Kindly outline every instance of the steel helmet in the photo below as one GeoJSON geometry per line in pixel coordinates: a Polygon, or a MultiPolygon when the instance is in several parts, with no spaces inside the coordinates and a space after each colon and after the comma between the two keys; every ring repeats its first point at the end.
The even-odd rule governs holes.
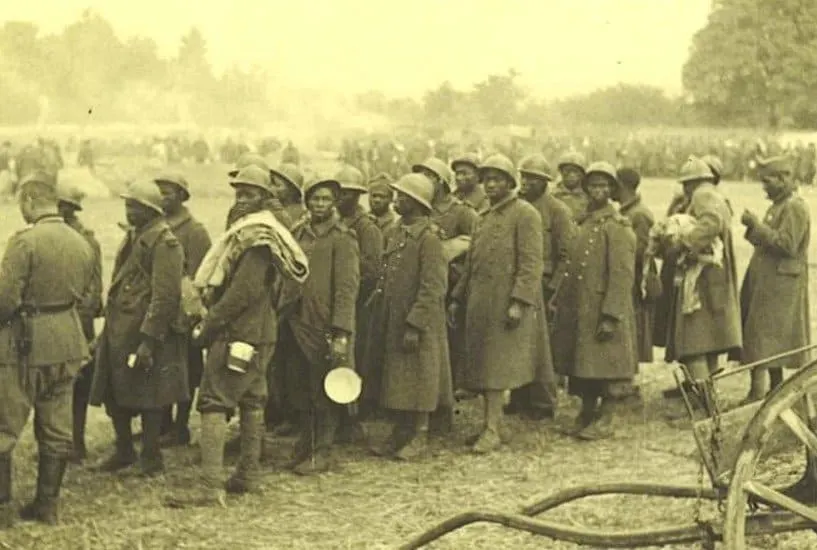
{"type": "Polygon", "coordinates": [[[451,169],[456,171],[458,165],[465,165],[473,167],[474,169],[478,169],[480,164],[479,156],[475,153],[469,152],[457,158],[451,162],[451,169]]]}
{"type": "Polygon", "coordinates": [[[587,162],[584,155],[575,151],[565,153],[560,159],[557,168],[560,172],[565,166],[573,166],[579,168],[583,172],[587,172],[587,162]]]}
{"type": "Polygon", "coordinates": [[[80,211],[82,210],[82,203],[86,194],[76,187],[67,188],[63,186],[58,186],[57,191],[57,196],[58,202],[62,202],[71,205],[75,210],[80,211]]]}
{"type": "Polygon", "coordinates": [[[713,181],[715,177],[711,168],[708,164],[698,157],[691,156],[682,166],[680,170],[679,181],[683,183],[702,180],[709,181],[713,181]]]}
{"type": "Polygon", "coordinates": [[[700,159],[707,164],[717,180],[721,179],[723,172],[723,163],[717,156],[709,154],[704,156],[700,159]]]}
{"type": "Polygon", "coordinates": [[[274,192],[270,179],[269,171],[255,165],[248,165],[240,170],[229,182],[231,186],[244,185],[250,186],[262,189],[271,194],[274,192]]]}
{"type": "Polygon", "coordinates": [[[391,191],[391,184],[395,182],[391,175],[385,172],[379,173],[369,180],[368,187],[370,192],[374,192],[382,189],[391,191]]]}
{"type": "Polygon", "coordinates": [[[227,173],[231,177],[235,177],[239,172],[239,171],[248,166],[256,166],[266,171],[269,171],[269,166],[265,159],[262,156],[255,153],[245,153],[240,156],[236,162],[235,168],[227,173]]]}
{"type": "Polygon", "coordinates": [[[390,185],[395,190],[405,194],[415,200],[428,210],[432,210],[431,203],[433,199],[435,190],[434,185],[424,174],[412,173],[403,176],[396,182],[390,185]]]}
{"type": "Polygon", "coordinates": [[[417,173],[424,169],[428,170],[437,175],[449,191],[450,192],[452,188],[451,187],[452,173],[448,166],[441,160],[435,157],[431,157],[420,163],[412,166],[412,172],[417,173]]]}
{"type": "Polygon", "coordinates": [[[514,187],[518,185],[517,173],[512,161],[504,155],[498,153],[490,156],[483,162],[479,168],[480,179],[484,179],[484,174],[489,170],[496,170],[507,176],[512,182],[514,187]]]}
{"type": "Polygon", "coordinates": [[[791,159],[785,156],[776,156],[758,160],[758,166],[759,170],[766,174],[773,174],[788,175],[792,174],[793,170],[791,159]]]}
{"type": "Polygon", "coordinates": [[[334,180],[340,184],[341,190],[349,190],[364,193],[368,192],[368,190],[364,183],[364,177],[361,171],[353,166],[346,164],[334,175],[334,180]]]}
{"type": "Polygon", "coordinates": [[[331,188],[336,197],[339,194],[342,187],[340,183],[335,179],[320,179],[316,178],[307,182],[303,189],[304,197],[304,201],[307,201],[312,193],[319,188],[324,187],[331,188]]]}
{"type": "Polygon", "coordinates": [[[162,172],[154,178],[154,182],[159,183],[169,183],[174,185],[183,191],[184,195],[183,202],[190,198],[189,184],[184,175],[179,172],[173,171],[165,171],[162,172]]]}
{"type": "Polygon", "coordinates": [[[303,194],[304,176],[303,172],[294,164],[290,163],[283,163],[276,169],[270,169],[271,176],[279,177],[288,185],[293,189],[297,191],[298,195],[302,198],[303,194]]]}
{"type": "Polygon", "coordinates": [[[586,171],[583,182],[587,182],[589,178],[592,174],[601,174],[605,176],[614,184],[618,184],[617,172],[615,168],[611,163],[603,161],[599,161],[590,164],[586,171]]]}
{"type": "Polygon", "coordinates": [[[549,181],[553,180],[553,173],[549,164],[543,155],[539,154],[534,154],[523,159],[520,163],[519,170],[520,174],[525,174],[545,179],[549,181]]]}
{"type": "Polygon", "coordinates": [[[21,190],[26,184],[35,182],[43,184],[55,190],[57,189],[57,180],[56,175],[42,170],[36,170],[23,177],[18,185],[21,190]]]}
{"type": "Polygon", "coordinates": [[[128,186],[127,190],[120,195],[121,198],[134,201],[159,213],[164,215],[163,204],[163,196],[157,184],[152,180],[137,180],[128,186]]]}

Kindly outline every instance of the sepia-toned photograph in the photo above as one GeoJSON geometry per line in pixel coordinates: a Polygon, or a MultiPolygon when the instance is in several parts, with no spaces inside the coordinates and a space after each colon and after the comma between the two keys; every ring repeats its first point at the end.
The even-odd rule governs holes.
{"type": "Polygon", "coordinates": [[[0,8],[0,550],[531,550],[536,549],[815,550],[817,540],[817,343],[813,343],[811,207],[817,204],[817,6],[814,0],[244,0],[218,3],[177,0],[28,0],[0,8]]]}

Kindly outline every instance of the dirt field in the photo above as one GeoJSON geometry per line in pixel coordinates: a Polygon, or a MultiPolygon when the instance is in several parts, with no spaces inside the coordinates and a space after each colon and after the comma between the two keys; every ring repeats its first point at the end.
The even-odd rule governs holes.
{"type": "MultiPolygon", "coordinates": [[[[618,437],[608,442],[580,443],[557,434],[556,424],[571,420],[577,405],[565,398],[555,423],[534,424],[515,419],[508,422],[514,438],[503,451],[483,458],[467,454],[462,440],[478,426],[479,401],[465,403],[460,409],[454,437],[433,443],[434,456],[418,464],[403,465],[369,457],[362,449],[342,449],[342,469],[315,479],[300,479],[275,467],[288,454],[292,440],[267,440],[268,464],[263,494],[230,500],[228,508],[176,511],[161,507],[161,497],[186,483],[195,473],[196,447],[166,452],[167,476],[147,483],[131,476],[96,475],[82,468],[70,468],[63,491],[63,525],[55,529],[26,524],[0,534],[1,548],[108,549],[348,549],[395,548],[398,544],[454,513],[473,508],[512,511],[555,490],[579,485],[628,480],[696,484],[699,472],[688,424],[663,420],[663,411],[678,407],[661,400],[660,391],[671,384],[671,369],[659,363],[642,367],[641,380],[645,403],[618,419],[618,437]]],[[[624,497],[591,499],[543,516],[570,524],[621,529],[643,528],[692,521],[693,502],[624,497]]],[[[433,548],[573,549],[579,547],[492,526],[474,525],[441,539],[433,548]]],[[[115,224],[125,216],[120,200],[89,200],[82,219],[98,233],[105,256],[105,280],[110,278],[112,258],[123,232],[115,224]]],[[[35,475],[33,438],[29,428],[15,454],[15,500],[22,501],[32,495],[35,475]]],[[[207,198],[194,198],[190,209],[217,235],[231,199],[218,188],[207,189],[207,198]]],[[[101,410],[93,409],[89,420],[91,464],[111,451],[112,428],[101,410]]],[[[723,185],[738,215],[745,206],[761,215],[767,206],[758,184],[723,185]]],[[[752,549],[804,549],[817,545],[814,533],[751,539],[752,549]]],[[[675,188],[671,181],[651,181],[644,183],[643,196],[656,213],[662,214],[675,188]]],[[[23,224],[14,204],[0,204],[0,243],[23,224]]],[[[751,252],[736,218],[735,230],[741,273],[751,252]]],[[[740,376],[724,390],[724,399],[737,402],[745,390],[747,380],[740,376]]],[[[372,425],[371,434],[384,437],[385,426],[372,425]]],[[[706,505],[703,514],[708,517],[718,512],[706,505]]],[[[806,193],[811,204],[817,198],[806,193]]]]}

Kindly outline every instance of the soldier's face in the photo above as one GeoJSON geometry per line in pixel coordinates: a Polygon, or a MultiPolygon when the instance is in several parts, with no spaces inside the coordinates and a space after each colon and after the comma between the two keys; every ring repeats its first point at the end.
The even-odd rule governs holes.
{"type": "Polygon", "coordinates": [[[320,222],[329,218],[335,205],[336,200],[334,192],[330,189],[324,187],[316,189],[312,192],[307,200],[307,207],[313,220],[320,222]]]}
{"type": "Polygon", "coordinates": [[[560,169],[563,184],[567,189],[572,190],[576,188],[581,184],[583,177],[582,171],[577,167],[569,165],[561,168],[560,169]]]}
{"type": "Polygon", "coordinates": [[[357,191],[347,189],[341,190],[338,202],[338,208],[344,212],[351,212],[357,205],[361,194],[357,191]]]}
{"type": "Polygon", "coordinates": [[[369,203],[371,211],[376,215],[382,215],[387,211],[392,201],[392,191],[388,188],[381,188],[379,187],[370,191],[369,198],[369,203]]]}
{"type": "Polygon", "coordinates": [[[769,199],[774,200],[784,192],[786,188],[786,183],[784,179],[778,175],[768,175],[762,177],[761,180],[762,186],[765,193],[769,199]]]}
{"type": "Polygon", "coordinates": [[[142,227],[155,217],[154,211],[138,202],[128,199],[125,201],[126,219],[129,224],[134,227],[142,227]]]}
{"type": "Polygon", "coordinates": [[[166,213],[174,213],[178,211],[182,204],[182,193],[180,189],[173,184],[165,182],[157,182],[157,186],[158,186],[162,195],[163,202],[162,206],[166,213]]]}
{"type": "Polygon", "coordinates": [[[426,168],[420,168],[417,172],[427,177],[434,185],[435,193],[440,193],[443,187],[443,183],[440,177],[434,172],[426,168]]]}
{"type": "Polygon", "coordinates": [[[532,196],[537,197],[544,193],[547,187],[548,181],[544,178],[538,177],[528,174],[522,174],[521,179],[520,194],[525,197],[532,196]]]}
{"type": "Polygon", "coordinates": [[[471,190],[478,184],[478,174],[475,167],[468,165],[457,165],[455,172],[456,178],[456,183],[458,188],[466,191],[471,190]]]}
{"type": "Polygon", "coordinates": [[[398,191],[395,202],[395,209],[400,216],[410,217],[418,213],[420,209],[420,205],[410,197],[404,193],[398,191]]]}
{"type": "Polygon", "coordinates": [[[585,185],[585,190],[591,202],[597,205],[607,203],[611,197],[612,193],[612,188],[611,183],[606,176],[598,174],[592,174],[589,177],[585,185]]]}
{"type": "Polygon", "coordinates": [[[245,208],[257,208],[259,211],[267,194],[261,189],[253,186],[245,185],[235,185],[235,204],[245,208]]]}
{"type": "Polygon", "coordinates": [[[487,195],[491,204],[496,204],[505,198],[510,194],[512,187],[512,183],[502,172],[491,169],[485,172],[483,179],[483,184],[487,195]]]}

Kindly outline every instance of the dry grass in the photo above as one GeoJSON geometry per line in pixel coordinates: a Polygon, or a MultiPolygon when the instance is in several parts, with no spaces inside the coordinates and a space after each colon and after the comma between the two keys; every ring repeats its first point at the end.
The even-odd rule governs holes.
{"type": "MultiPolygon", "coordinates": [[[[82,549],[218,549],[232,547],[251,549],[365,549],[392,548],[442,519],[466,509],[483,508],[511,511],[556,490],[578,485],[627,480],[696,484],[698,469],[688,425],[664,422],[662,412],[677,405],[662,402],[659,391],[671,385],[670,369],[658,364],[646,366],[641,374],[645,405],[620,417],[618,438],[608,442],[580,443],[558,435],[553,424],[536,425],[513,418],[508,424],[515,437],[504,450],[488,457],[474,457],[464,451],[463,439],[478,426],[478,401],[463,404],[453,438],[433,442],[433,456],[418,464],[398,464],[368,457],[361,449],[341,449],[341,470],[313,479],[300,479],[273,466],[288,454],[292,441],[269,439],[266,446],[273,464],[268,466],[263,494],[231,500],[227,508],[176,511],[161,507],[161,496],[189,483],[195,471],[195,448],[166,451],[167,476],[148,482],[129,476],[96,475],[83,468],[70,468],[63,494],[63,523],[58,529],[26,524],[0,534],[0,547],[19,549],[39,548],[82,549]]],[[[692,520],[693,502],[627,497],[593,498],[544,515],[570,524],[625,529],[665,525],[692,520]]],[[[476,524],[444,538],[432,548],[537,548],[572,549],[576,545],[548,540],[497,527],[476,524]]],[[[115,200],[88,202],[83,218],[97,233],[104,249],[107,279],[121,232],[116,225],[123,215],[121,204],[115,200]]],[[[15,454],[15,498],[22,500],[32,494],[35,472],[33,439],[29,429],[15,454]]],[[[208,198],[191,201],[191,209],[216,234],[221,228],[230,197],[220,187],[209,188],[208,198]]],[[[113,431],[101,410],[92,409],[89,428],[92,463],[110,451],[113,431]]],[[[726,190],[737,210],[748,207],[760,213],[766,206],[757,185],[726,185],[726,190]]],[[[752,539],[753,548],[807,548],[816,544],[811,532],[752,539]]],[[[644,197],[660,214],[674,189],[670,181],[651,181],[644,184],[644,197]]],[[[0,242],[18,227],[18,215],[12,204],[0,205],[4,220],[0,242]]],[[[747,381],[742,377],[725,388],[728,399],[738,400],[747,381]]],[[[576,405],[566,399],[556,422],[568,421],[575,413],[576,405]]],[[[751,248],[739,238],[738,250],[743,270],[751,248]]],[[[370,430],[375,437],[384,437],[385,426],[377,424],[370,430]]],[[[208,183],[202,177],[194,183],[198,189],[208,183]]],[[[221,170],[213,171],[213,181],[219,181],[221,170]]],[[[705,515],[717,513],[706,506],[705,515]]]]}

